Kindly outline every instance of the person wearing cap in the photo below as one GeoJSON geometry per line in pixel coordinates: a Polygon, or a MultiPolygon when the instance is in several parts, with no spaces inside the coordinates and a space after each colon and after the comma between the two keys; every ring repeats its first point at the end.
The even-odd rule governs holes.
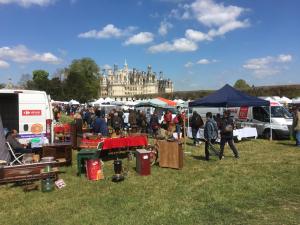
{"type": "Polygon", "coordinates": [[[233,138],[233,134],[234,124],[233,120],[230,116],[230,111],[228,110],[223,112],[225,113],[224,114],[221,125],[221,132],[220,151],[219,157],[220,161],[223,157],[224,149],[226,143],[228,143],[231,150],[233,151],[235,158],[239,158],[239,154],[234,144],[233,138]]]}

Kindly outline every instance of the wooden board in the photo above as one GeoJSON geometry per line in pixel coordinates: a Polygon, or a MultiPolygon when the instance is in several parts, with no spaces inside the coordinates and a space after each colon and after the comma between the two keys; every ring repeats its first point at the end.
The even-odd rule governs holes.
{"type": "Polygon", "coordinates": [[[178,169],[182,169],[183,167],[183,153],[182,144],[177,142],[171,142],[163,140],[159,140],[157,144],[158,144],[159,160],[159,166],[162,167],[173,168],[178,169]]]}
{"type": "Polygon", "coordinates": [[[52,177],[56,179],[59,171],[56,167],[55,169],[56,163],[34,163],[32,164],[21,165],[11,166],[5,166],[0,168],[0,184],[12,182],[23,181],[35,180],[42,179],[48,177],[52,177]],[[53,169],[51,172],[45,173],[41,173],[41,172],[47,165],[51,165],[53,169]]]}
{"type": "Polygon", "coordinates": [[[54,157],[55,160],[60,159],[65,159],[65,161],[60,164],[61,166],[65,165],[66,166],[71,166],[72,164],[72,149],[71,144],[50,144],[52,145],[47,145],[43,146],[43,150],[42,157],[47,157],[51,156],[54,157]]]}

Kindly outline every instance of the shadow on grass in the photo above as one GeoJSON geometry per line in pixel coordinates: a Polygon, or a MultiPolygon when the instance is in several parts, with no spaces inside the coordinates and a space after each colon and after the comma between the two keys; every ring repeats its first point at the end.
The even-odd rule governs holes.
{"type": "Polygon", "coordinates": [[[287,146],[294,147],[298,147],[294,144],[296,143],[290,143],[282,142],[278,142],[279,145],[287,146]]]}
{"type": "Polygon", "coordinates": [[[199,156],[191,155],[194,159],[199,160],[206,161],[205,157],[203,156],[199,156]]]}

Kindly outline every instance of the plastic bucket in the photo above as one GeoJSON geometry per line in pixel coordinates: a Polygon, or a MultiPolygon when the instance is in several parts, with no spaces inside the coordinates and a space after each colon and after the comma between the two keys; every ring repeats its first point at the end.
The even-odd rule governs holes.
{"type": "Polygon", "coordinates": [[[86,162],[86,175],[88,180],[92,180],[96,181],[101,179],[101,166],[100,159],[87,159],[86,162]]]}

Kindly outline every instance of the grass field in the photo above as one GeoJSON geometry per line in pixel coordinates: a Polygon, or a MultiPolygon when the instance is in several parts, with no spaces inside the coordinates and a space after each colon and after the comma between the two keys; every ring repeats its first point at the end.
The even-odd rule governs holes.
{"type": "MultiPolygon", "coordinates": [[[[210,162],[203,161],[204,151],[204,146],[196,147],[188,145],[185,154],[184,166],[183,170],[164,169],[157,166],[152,167],[151,176],[143,177],[137,175],[134,170],[135,162],[130,162],[128,178],[122,183],[112,183],[110,177],[113,172],[112,161],[105,162],[104,169],[106,180],[93,182],[87,180],[84,176],[80,178],[76,176],[76,164],[68,168],[62,168],[66,172],[59,177],[65,180],[67,187],[50,193],[43,193],[39,191],[24,193],[21,187],[16,187],[10,184],[0,186],[0,224],[6,225],[13,224],[124,224],[156,224],[273,224],[300,224],[300,149],[293,146],[291,141],[278,141],[254,140],[237,143],[241,159],[236,160],[229,149],[225,148],[225,159],[220,161],[214,156],[210,162]]],[[[128,161],[124,160],[125,167],[128,161]]]]}

